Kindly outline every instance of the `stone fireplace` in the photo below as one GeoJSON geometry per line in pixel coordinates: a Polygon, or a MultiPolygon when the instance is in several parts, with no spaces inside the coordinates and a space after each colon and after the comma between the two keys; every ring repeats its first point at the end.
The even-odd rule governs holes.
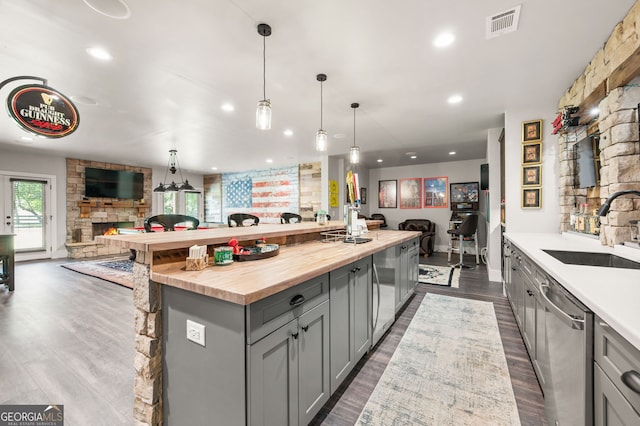
{"type": "Polygon", "coordinates": [[[128,254],[129,250],[122,250],[113,246],[98,245],[95,241],[95,236],[102,235],[110,228],[131,228],[144,226],[144,218],[150,216],[151,208],[152,182],[152,170],[147,168],[67,158],[67,206],[66,210],[67,224],[66,246],[70,258],[84,258],[112,254],[128,254]],[[84,171],[86,167],[93,167],[98,168],[139,172],[144,174],[144,200],[120,200],[105,198],[97,198],[85,199],[84,194],[84,171]]]}

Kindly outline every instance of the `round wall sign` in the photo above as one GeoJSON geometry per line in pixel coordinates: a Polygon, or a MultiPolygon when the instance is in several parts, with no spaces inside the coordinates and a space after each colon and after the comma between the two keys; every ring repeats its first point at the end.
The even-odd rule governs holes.
{"type": "Polygon", "coordinates": [[[18,87],[10,93],[7,102],[9,113],[23,128],[35,134],[50,138],[59,138],[69,135],[77,129],[79,122],[79,116],[78,111],[74,104],[66,97],[52,88],[43,85],[31,84],[18,87]]]}

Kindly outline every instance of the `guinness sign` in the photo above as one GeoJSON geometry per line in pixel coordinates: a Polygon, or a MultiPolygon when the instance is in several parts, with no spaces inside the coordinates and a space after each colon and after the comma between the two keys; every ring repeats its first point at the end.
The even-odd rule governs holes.
{"type": "Polygon", "coordinates": [[[60,93],[49,87],[37,84],[22,85],[12,91],[7,101],[7,106],[10,114],[19,125],[32,133],[49,138],[58,138],[66,136],[72,133],[77,129],[79,122],[79,115],[76,107],[70,100],[60,93]]]}

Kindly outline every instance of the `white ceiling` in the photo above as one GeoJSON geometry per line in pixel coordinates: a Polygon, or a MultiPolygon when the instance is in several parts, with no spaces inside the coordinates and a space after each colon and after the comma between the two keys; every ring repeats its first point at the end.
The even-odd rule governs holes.
{"type": "MultiPolygon", "coordinates": [[[[327,0],[321,1],[299,0],[0,0],[0,80],[21,75],[45,77],[49,85],[75,100],[81,116],[78,131],[61,139],[20,140],[25,134],[7,114],[0,114],[0,149],[23,150],[86,159],[165,168],[169,149],[176,148],[182,171],[209,174],[213,165],[221,172],[268,168],[318,160],[313,140],[320,123],[320,83],[315,80],[318,73],[328,74],[324,87],[324,127],[330,135],[328,155],[344,155],[353,143],[354,122],[351,102],[361,103],[356,113],[356,142],[361,148],[365,166],[376,167],[484,158],[487,129],[503,126],[504,110],[530,105],[555,103],[581,72],[633,4],[634,0],[444,0],[327,0]],[[273,104],[273,129],[266,131],[255,130],[255,106],[262,97],[262,39],[255,27],[262,22],[270,24],[274,33],[266,39],[266,94],[273,104]],[[485,37],[485,18],[521,3],[519,31],[489,40],[485,37]],[[442,30],[454,31],[457,41],[447,49],[436,49],[431,42],[442,30]],[[87,47],[102,46],[114,56],[111,62],[101,62],[85,54],[87,47]],[[120,13],[127,2],[131,16],[127,19],[111,19],[87,6],[120,13]],[[454,93],[465,97],[462,103],[450,106],[446,99],[454,93]],[[230,114],[220,108],[227,101],[236,107],[230,114]],[[77,97],[93,98],[97,105],[82,104],[77,97]],[[416,151],[418,158],[410,161],[405,152],[416,151]],[[293,137],[284,136],[284,129],[292,129],[293,137]]],[[[3,103],[12,88],[30,81],[7,84],[0,92],[3,103]]]]}

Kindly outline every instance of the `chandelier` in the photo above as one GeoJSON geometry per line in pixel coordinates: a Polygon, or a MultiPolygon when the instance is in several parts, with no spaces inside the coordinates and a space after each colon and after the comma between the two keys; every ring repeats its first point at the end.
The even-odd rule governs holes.
{"type": "Polygon", "coordinates": [[[153,191],[156,192],[170,192],[186,190],[194,190],[195,188],[189,184],[188,180],[183,180],[182,174],[177,158],[177,150],[172,149],[168,152],[170,153],[168,166],[163,182],[158,185],[153,191]],[[181,181],[177,184],[173,178],[170,184],[167,184],[167,176],[170,171],[173,176],[179,171],[181,181]]]}

